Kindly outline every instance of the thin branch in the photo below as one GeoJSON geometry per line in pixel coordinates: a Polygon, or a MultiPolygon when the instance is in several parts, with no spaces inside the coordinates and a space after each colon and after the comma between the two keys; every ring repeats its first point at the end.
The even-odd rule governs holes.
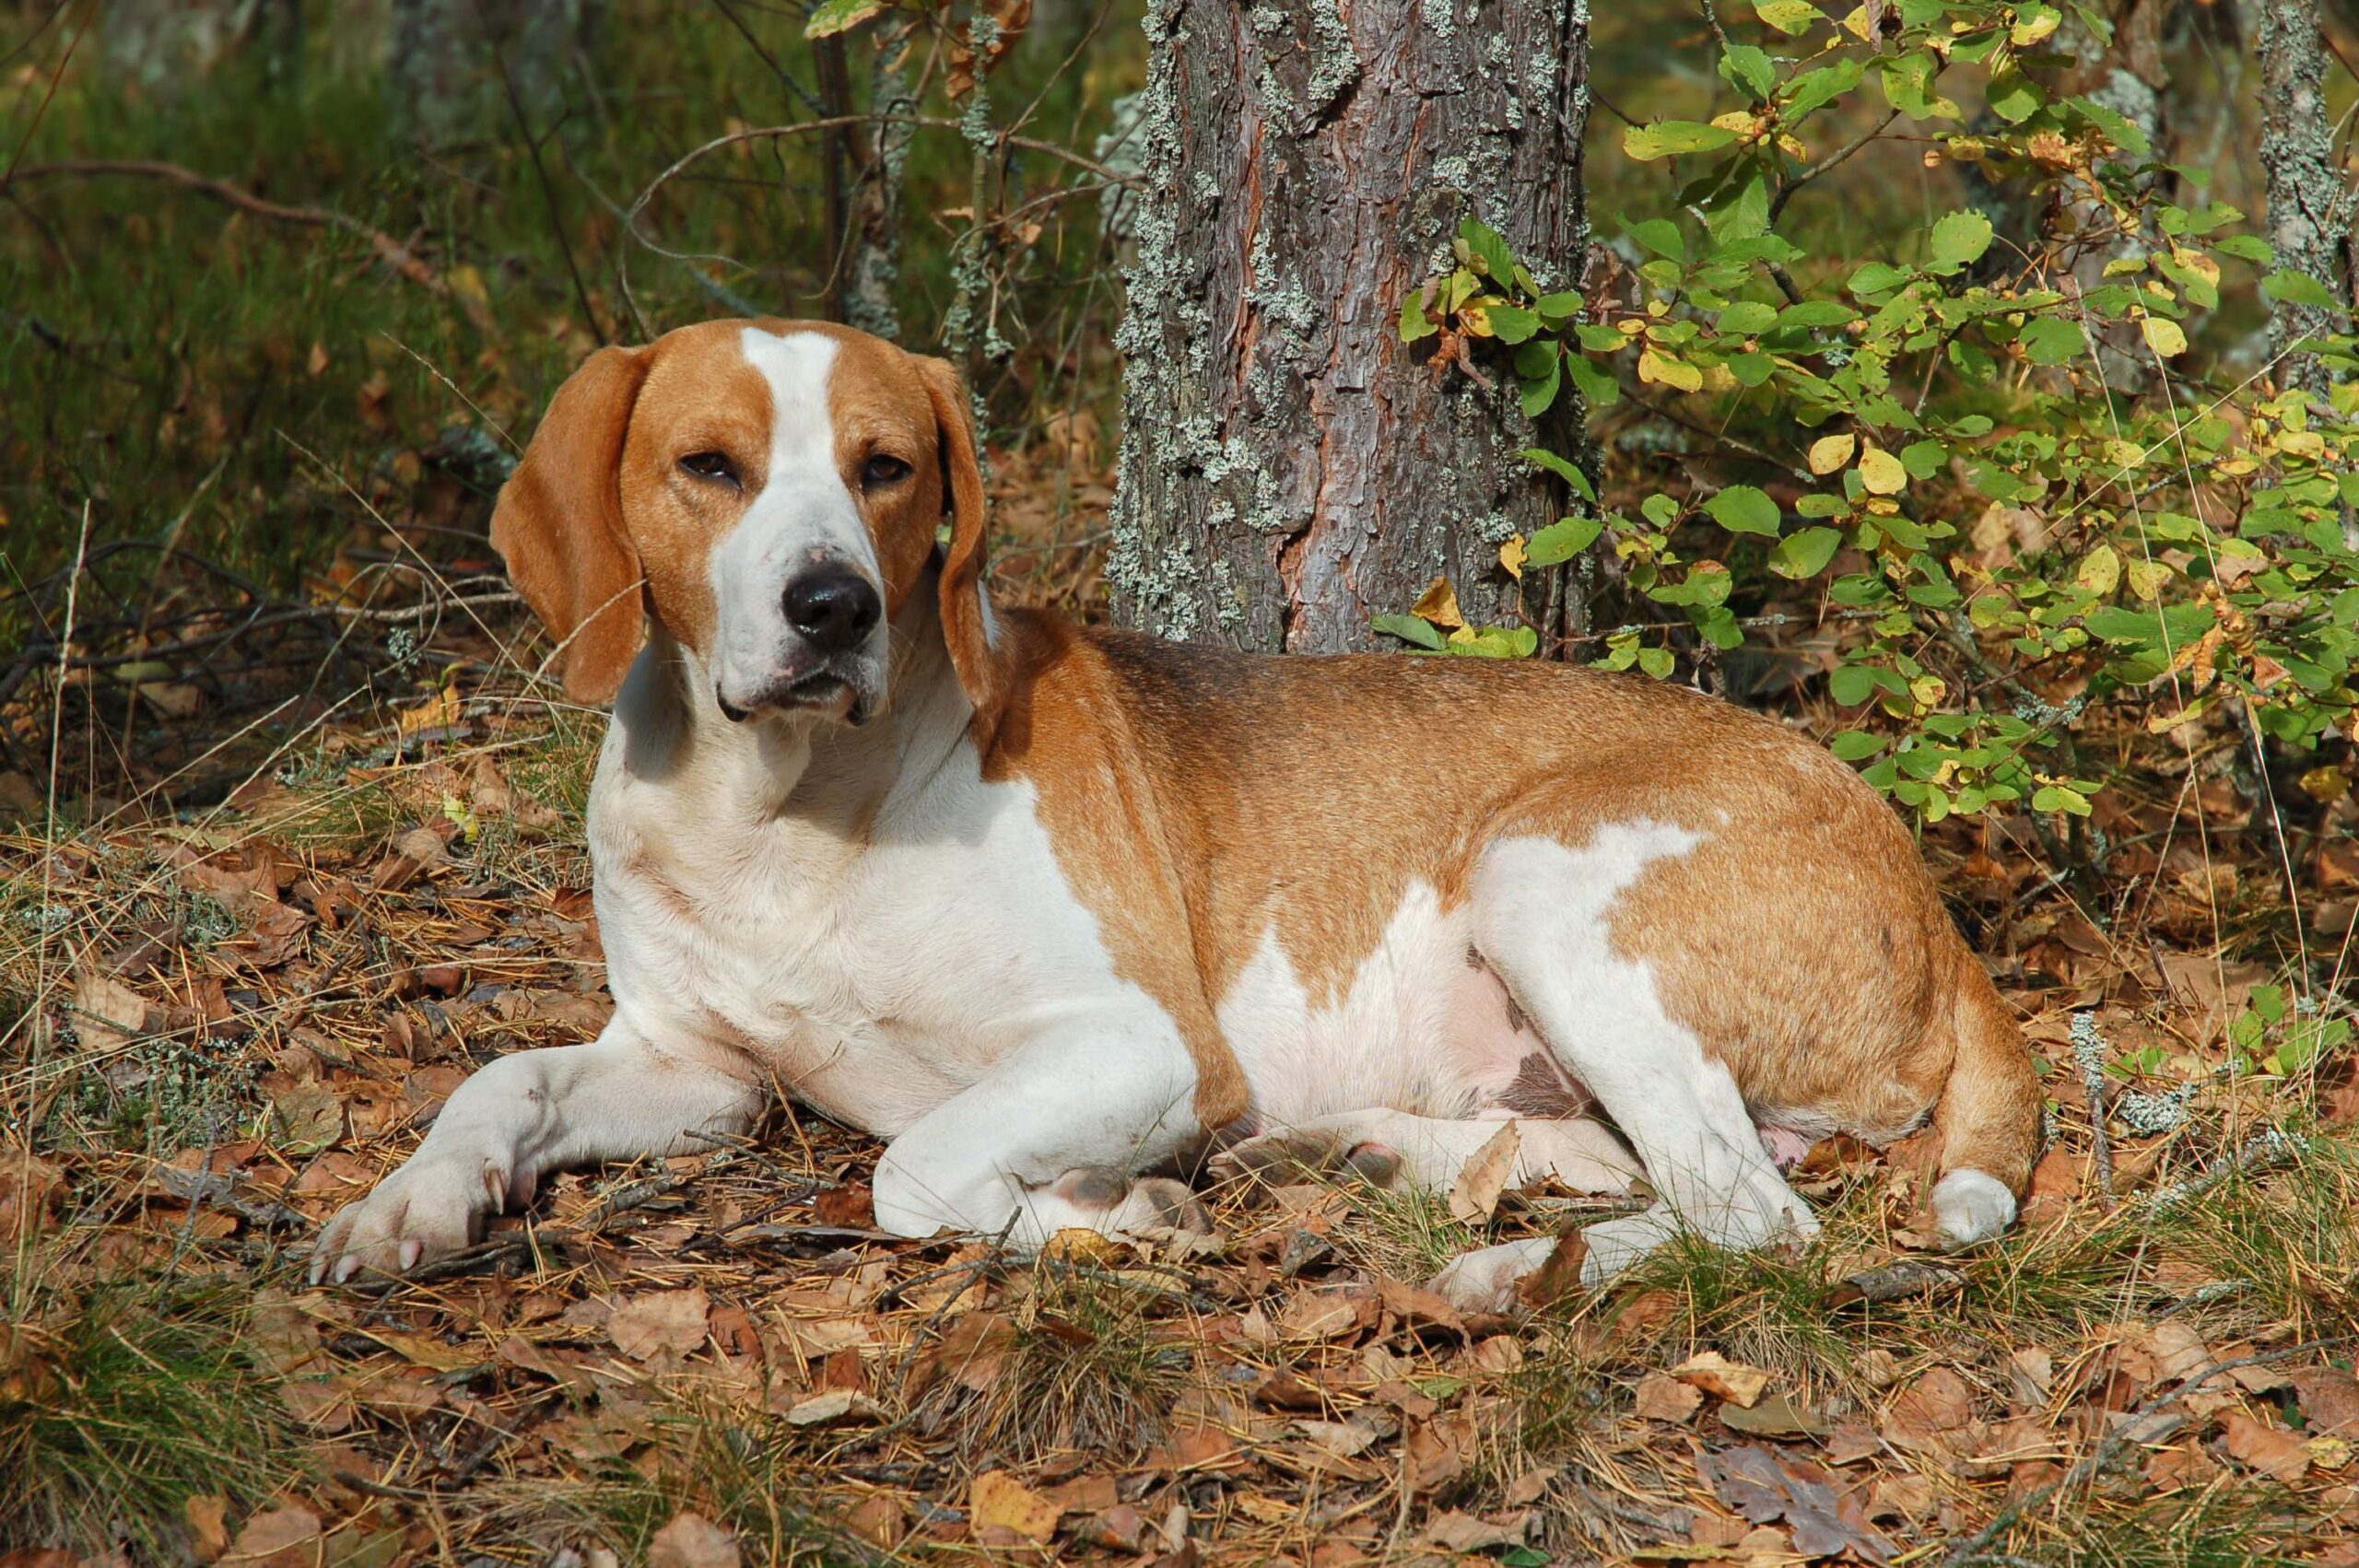
{"type": "MultiPolygon", "coordinates": [[[[21,167],[0,181],[0,193],[26,181],[49,178],[130,177],[160,181],[259,217],[298,226],[331,228],[358,237],[392,270],[437,296],[452,297],[442,277],[401,241],[366,223],[333,210],[313,206],[293,206],[266,200],[224,180],[204,175],[177,165],[156,160],[72,159],[21,167]]],[[[477,326],[488,329],[491,323],[483,307],[464,297],[457,297],[477,326]]]]}
{"type": "Polygon", "coordinates": [[[1844,146],[1828,154],[1791,181],[1783,184],[1772,199],[1766,221],[1773,228],[1786,205],[1795,193],[1851,158],[1883,134],[1899,115],[1898,109],[1892,109],[1872,126],[1844,146]]]}

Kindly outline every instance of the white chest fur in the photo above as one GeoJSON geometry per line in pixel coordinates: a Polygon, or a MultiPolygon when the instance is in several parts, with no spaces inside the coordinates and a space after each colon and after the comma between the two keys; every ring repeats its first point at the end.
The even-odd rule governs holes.
{"type": "Polygon", "coordinates": [[[1034,1040],[1084,1022],[1112,1050],[1171,1057],[1177,1031],[1159,1005],[1117,975],[1093,919],[1064,880],[1027,783],[983,781],[972,746],[921,713],[904,714],[892,731],[830,741],[824,754],[781,727],[698,727],[691,741],[656,685],[651,649],[619,701],[593,789],[589,826],[599,917],[616,1006],[653,1041],[771,1078],[779,1088],[836,1117],[889,1138],[1034,1040]]]}

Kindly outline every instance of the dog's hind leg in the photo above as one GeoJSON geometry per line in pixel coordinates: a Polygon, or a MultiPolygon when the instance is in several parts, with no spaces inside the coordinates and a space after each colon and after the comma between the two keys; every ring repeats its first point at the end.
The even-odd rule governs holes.
{"type": "Polygon", "coordinates": [[[1609,917],[1617,898],[1658,860],[1684,855],[1697,837],[1673,825],[1630,822],[1602,825],[1579,848],[1539,835],[1498,840],[1483,851],[1471,887],[1476,945],[1565,1066],[1592,1093],[1635,1150],[1661,1201],[1644,1213],[1603,1221],[1586,1228],[1585,1283],[1608,1279],[1684,1228],[1733,1249],[1757,1246],[1782,1233],[1814,1235],[1817,1223],[1766,1153],[1732,1076],[1692,1032],[1665,1012],[1648,965],[1622,957],[1614,945],[1609,917]]]}

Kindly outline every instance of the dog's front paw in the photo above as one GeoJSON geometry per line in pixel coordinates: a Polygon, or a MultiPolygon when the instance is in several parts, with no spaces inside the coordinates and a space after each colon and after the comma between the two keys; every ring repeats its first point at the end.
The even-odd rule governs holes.
{"type": "Polygon", "coordinates": [[[1067,1173],[1050,1188],[1049,1194],[1085,1212],[1086,1227],[1109,1235],[1136,1235],[1163,1228],[1207,1235],[1215,1231],[1208,1210],[1185,1183],[1169,1177],[1133,1176],[1113,1166],[1084,1167],[1067,1173]]]}
{"type": "Polygon", "coordinates": [[[489,1161],[447,1158],[414,1159],[384,1180],[367,1197],[342,1209],[327,1224],[313,1250],[309,1272],[311,1282],[343,1282],[363,1270],[391,1276],[463,1250],[481,1237],[485,1217],[499,1207],[509,1185],[507,1172],[489,1161]]]}

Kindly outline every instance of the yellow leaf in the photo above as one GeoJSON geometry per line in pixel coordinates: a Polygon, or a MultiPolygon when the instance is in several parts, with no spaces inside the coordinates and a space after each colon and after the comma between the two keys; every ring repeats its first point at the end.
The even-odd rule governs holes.
{"type": "Polygon", "coordinates": [[[2164,317],[2149,316],[2142,322],[2142,330],[2146,342],[2157,355],[2167,357],[2184,353],[2188,346],[2188,340],[2184,332],[2177,322],[2164,317]]]}
{"type": "Polygon", "coordinates": [[[2142,466],[2148,454],[2145,449],[2131,441],[2117,439],[2107,441],[2106,448],[2106,460],[2119,468],[2130,469],[2142,466]]]}
{"type": "Polygon", "coordinates": [[[1946,693],[1946,685],[1940,677],[1929,674],[1917,677],[1908,684],[1911,696],[1920,707],[1930,709],[1938,706],[1946,693]]]}
{"type": "Polygon", "coordinates": [[[1859,471],[1864,486],[1870,493],[1879,495],[1896,495],[1906,487],[1908,478],[1907,470],[1896,456],[1881,448],[1870,447],[1860,455],[1859,471]]]}
{"type": "Polygon", "coordinates": [[[1521,534],[1511,535],[1499,548],[1498,557],[1502,567],[1512,578],[1520,581],[1522,568],[1526,556],[1526,542],[1521,534]]]}
{"type": "Polygon", "coordinates": [[[2060,21],[2060,13],[2053,8],[2046,8],[2028,20],[2015,22],[2010,29],[2010,41],[2018,48],[2028,47],[2044,40],[2056,30],[2060,21]]]}
{"type": "Polygon", "coordinates": [[[2170,568],[2161,563],[2142,559],[2126,562],[2125,572],[2132,593],[2142,602],[2152,603],[2157,599],[2161,588],[2171,577],[2170,568]]]}
{"type": "Polygon", "coordinates": [[[1704,1351],[1671,1369],[1671,1377],[1748,1410],[1756,1403],[1766,1390],[1771,1375],[1765,1370],[1747,1364],[1731,1362],[1716,1351],[1704,1351]]]}
{"type": "Polygon", "coordinates": [[[1852,433],[1846,432],[1821,438],[1813,443],[1808,451],[1808,466],[1813,474],[1823,476],[1839,470],[1849,462],[1856,448],[1856,439],[1852,433]]]}
{"type": "Polygon", "coordinates": [[[2122,564],[2119,556],[2110,544],[2099,544],[2084,557],[2076,573],[2075,584],[2078,588],[2102,596],[2111,593],[2119,583],[2122,574],[2122,564]]]}
{"type": "Polygon", "coordinates": [[[1680,391],[1692,392],[1701,390],[1703,380],[1701,369],[1650,347],[1642,350],[1638,362],[1638,373],[1642,381],[1670,386],[1680,391]]]}
{"type": "Polygon", "coordinates": [[[1053,1536],[1062,1507],[1058,1501],[1033,1491],[1007,1472],[993,1469],[976,1478],[969,1493],[970,1520],[979,1528],[996,1527],[1035,1542],[1045,1543],[1053,1536]]]}
{"type": "Polygon", "coordinates": [[[1461,307],[1458,315],[1459,329],[1466,336],[1484,338],[1495,335],[1487,318],[1487,306],[1477,303],[1469,303],[1461,307]]]}
{"type": "Polygon", "coordinates": [[[1445,575],[1438,575],[1412,608],[1413,614],[1438,626],[1447,629],[1462,628],[1466,624],[1452,586],[1445,575]]]}
{"type": "Polygon", "coordinates": [[[470,263],[449,268],[444,275],[445,284],[451,292],[465,301],[479,307],[487,308],[489,303],[486,286],[480,271],[470,263]]]}
{"type": "Polygon", "coordinates": [[[453,685],[446,687],[433,698],[415,708],[396,710],[398,733],[405,737],[433,728],[454,726],[460,721],[461,706],[457,687],[453,685]]]}

